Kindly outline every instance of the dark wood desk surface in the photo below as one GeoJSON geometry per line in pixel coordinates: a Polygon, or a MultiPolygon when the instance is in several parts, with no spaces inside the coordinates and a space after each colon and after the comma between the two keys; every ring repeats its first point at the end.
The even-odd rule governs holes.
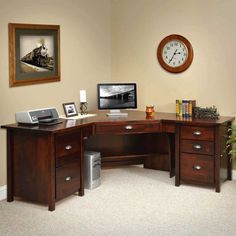
{"type": "MultiPolygon", "coordinates": [[[[2,125],[1,128],[14,129],[22,129],[31,130],[37,132],[37,131],[50,132],[59,132],[67,130],[71,130],[75,129],[79,127],[87,126],[93,124],[104,124],[108,123],[121,124],[136,122],[143,123],[170,123],[192,125],[211,126],[215,126],[229,122],[234,121],[235,117],[221,116],[217,120],[207,119],[198,119],[192,118],[186,119],[177,117],[175,113],[170,113],[156,112],[154,117],[150,119],[151,118],[146,118],[146,113],[142,111],[138,111],[128,110],[128,117],[109,117],[106,115],[108,111],[93,111],[89,113],[97,115],[95,116],[81,119],[77,119],[73,124],[70,119],[62,119],[63,122],[59,124],[50,126],[44,125],[31,125],[21,124],[13,123],[15,124],[2,125]]],[[[73,117],[70,118],[73,119],[73,117]]]]}

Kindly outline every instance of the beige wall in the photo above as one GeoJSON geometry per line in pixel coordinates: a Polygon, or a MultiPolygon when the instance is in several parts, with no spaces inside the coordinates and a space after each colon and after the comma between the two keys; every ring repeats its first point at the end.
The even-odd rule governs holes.
{"type": "Polygon", "coordinates": [[[175,99],[196,99],[197,105],[203,107],[215,105],[221,115],[235,116],[236,110],[236,79],[235,75],[236,61],[236,32],[235,28],[236,16],[235,12],[236,6],[236,0],[230,0],[225,1],[219,0],[171,0],[112,0],[111,26],[112,30],[112,55],[111,59],[112,63],[112,79],[115,81],[133,81],[137,82],[138,88],[138,108],[143,111],[146,104],[155,104],[156,111],[175,112],[175,99]],[[176,33],[184,36],[191,42],[194,52],[194,58],[192,64],[188,70],[183,73],[177,74],[172,74],[167,72],[160,67],[156,57],[156,51],[159,43],[165,36],[176,33]]]}
{"type": "MultiPolygon", "coordinates": [[[[5,124],[15,122],[14,114],[17,111],[43,107],[56,106],[61,114],[63,113],[62,103],[74,101],[78,106],[79,100],[79,89],[86,89],[87,93],[89,108],[93,110],[96,106],[96,83],[104,81],[110,81],[110,0],[43,0],[39,1],[25,0],[13,0],[1,1],[0,14],[0,36],[1,48],[0,53],[1,57],[0,62],[0,124],[5,124]],[[61,82],[50,83],[9,88],[8,55],[8,22],[15,23],[56,24],[60,25],[61,35],[61,82]]],[[[1,129],[0,132],[0,186],[6,185],[6,131],[1,129]]]]}
{"type": "Polygon", "coordinates": [[[196,99],[199,106],[207,106],[216,105],[221,115],[231,115],[236,112],[235,97],[236,80],[235,76],[236,56],[236,32],[235,28],[236,16],[235,12],[236,6],[236,0],[230,0],[224,1],[220,0],[150,0],[112,0],[112,80],[126,81],[133,80],[137,82],[139,90],[139,97],[138,101],[139,109],[144,110],[146,104],[155,103],[157,111],[162,111],[175,112],[175,99],[196,99]],[[172,74],[167,72],[160,67],[156,57],[156,52],[159,42],[166,36],[175,33],[185,36],[191,42],[194,52],[194,58],[191,67],[185,72],[178,74],[172,74]]]}

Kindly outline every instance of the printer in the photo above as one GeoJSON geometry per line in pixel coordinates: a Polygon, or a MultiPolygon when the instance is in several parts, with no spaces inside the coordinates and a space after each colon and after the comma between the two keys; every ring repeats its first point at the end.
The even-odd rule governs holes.
{"type": "Polygon", "coordinates": [[[59,116],[56,108],[54,107],[50,107],[52,108],[46,108],[31,110],[26,111],[16,112],[15,116],[16,120],[16,122],[20,123],[31,124],[37,124],[42,123],[47,124],[51,124],[62,123],[60,122],[59,121],[59,116]]]}

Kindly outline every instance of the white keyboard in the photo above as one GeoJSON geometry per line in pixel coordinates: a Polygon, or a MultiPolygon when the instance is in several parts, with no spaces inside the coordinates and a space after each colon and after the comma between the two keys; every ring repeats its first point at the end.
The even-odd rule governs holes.
{"type": "Polygon", "coordinates": [[[107,113],[107,116],[112,117],[124,117],[128,116],[128,113],[117,113],[113,112],[115,113],[107,113]]]}

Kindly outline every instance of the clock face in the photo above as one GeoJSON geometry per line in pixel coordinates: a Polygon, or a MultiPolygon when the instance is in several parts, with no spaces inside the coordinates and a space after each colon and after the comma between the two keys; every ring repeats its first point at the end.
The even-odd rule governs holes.
{"type": "Polygon", "coordinates": [[[188,50],[186,46],[183,42],[176,40],[172,40],[167,43],[166,43],[164,47],[163,46],[162,57],[164,62],[171,67],[178,67],[184,64],[186,60],[188,57],[188,50]]]}
{"type": "Polygon", "coordinates": [[[157,57],[160,64],[164,69],[172,73],[177,73],[182,72],[188,68],[191,64],[193,59],[193,50],[191,45],[189,41],[181,35],[174,34],[166,37],[161,41],[158,47],[157,53],[157,57]]]}

